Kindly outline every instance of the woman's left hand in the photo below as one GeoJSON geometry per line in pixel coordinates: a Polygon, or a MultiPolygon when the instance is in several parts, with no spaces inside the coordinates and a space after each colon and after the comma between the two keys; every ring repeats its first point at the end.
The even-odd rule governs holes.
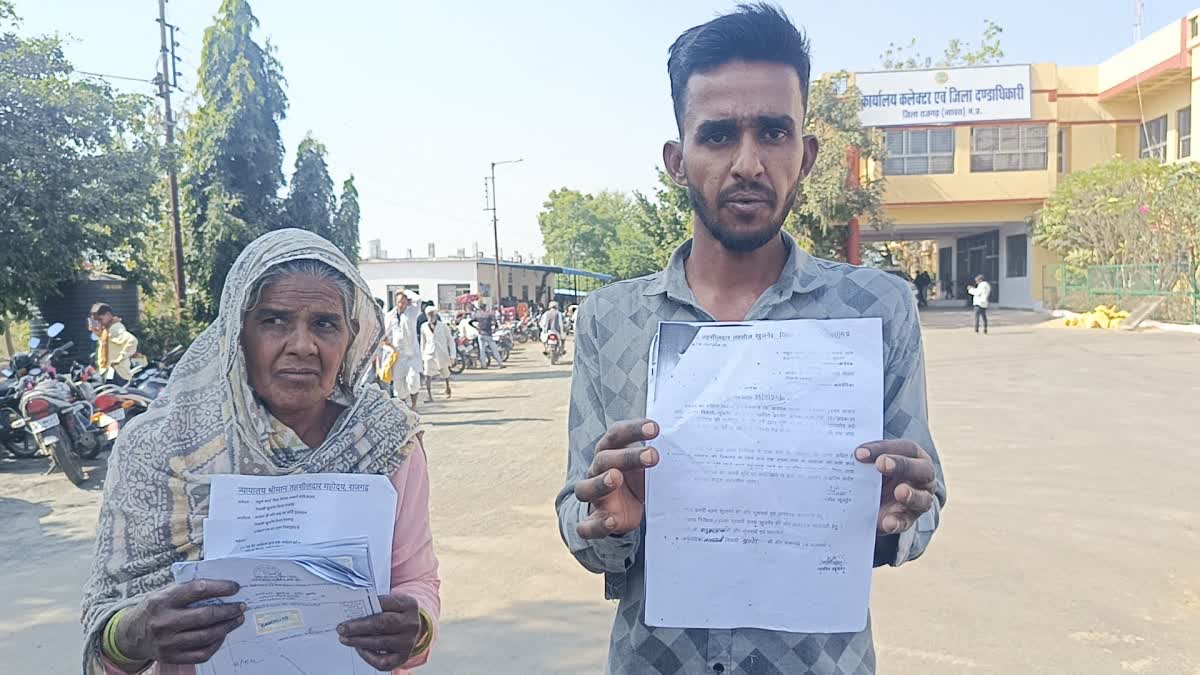
{"type": "Polygon", "coordinates": [[[411,653],[420,636],[421,624],[417,602],[408,595],[381,595],[380,599],[381,613],[344,622],[337,627],[342,644],[353,647],[368,664],[380,671],[389,671],[401,666],[410,659],[411,653]]]}

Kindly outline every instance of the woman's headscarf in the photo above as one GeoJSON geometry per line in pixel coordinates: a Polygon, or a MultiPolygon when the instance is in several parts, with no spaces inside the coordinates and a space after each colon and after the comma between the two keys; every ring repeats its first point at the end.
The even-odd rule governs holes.
{"type": "Polygon", "coordinates": [[[329,241],[301,229],[272,231],[251,243],[236,260],[224,284],[218,319],[197,338],[175,368],[168,386],[147,412],[131,421],[121,434],[110,456],[91,575],[84,589],[85,669],[95,669],[100,631],[115,611],[140,601],[140,596],[171,583],[171,563],[201,557],[202,521],[208,512],[209,478],[214,474],[276,475],[325,472],[391,474],[406,460],[418,431],[415,415],[390,399],[373,383],[372,358],[383,334],[383,315],[357,269],[329,241]],[[271,267],[300,259],[322,261],[354,284],[354,302],[346,314],[359,324],[344,361],[344,376],[333,398],[347,408],[320,447],[280,455],[271,448],[273,419],[251,389],[240,341],[244,314],[255,284],[271,267]]]}

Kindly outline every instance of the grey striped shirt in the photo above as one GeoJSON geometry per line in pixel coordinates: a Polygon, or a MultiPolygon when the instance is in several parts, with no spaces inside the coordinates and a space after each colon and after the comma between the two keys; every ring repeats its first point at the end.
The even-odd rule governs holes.
{"type": "MultiPolygon", "coordinates": [[[[594,292],[580,308],[569,414],[569,453],[566,483],[556,502],[562,537],[572,553],[587,570],[605,575],[606,598],[620,599],[610,640],[608,672],[619,675],[694,673],[817,675],[872,675],[876,668],[870,624],[860,633],[828,634],[796,634],[753,629],[720,630],[659,628],[644,625],[645,590],[640,530],[601,540],[584,540],[576,534],[576,524],[586,517],[588,507],[573,496],[574,483],[587,476],[595,446],[611,423],[645,416],[648,354],[659,321],[713,321],[712,317],[699,307],[687,283],[683,265],[690,252],[690,242],[679,247],[664,272],[611,285],[594,292]]],[[[936,462],[938,479],[935,506],[904,534],[878,540],[875,565],[899,565],[923,554],[936,528],[946,495],[941,466],[929,431],[923,353],[919,319],[911,291],[904,281],[885,272],[812,258],[783,233],[790,254],[780,278],[754,303],[747,320],[819,319],[873,317],[882,318],[885,365],[885,438],[909,438],[930,453],[936,462]]]]}

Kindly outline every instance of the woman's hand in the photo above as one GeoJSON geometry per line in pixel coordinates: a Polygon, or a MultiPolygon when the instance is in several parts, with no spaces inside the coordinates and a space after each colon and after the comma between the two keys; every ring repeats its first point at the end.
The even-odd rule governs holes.
{"type": "Polygon", "coordinates": [[[342,644],[353,647],[368,664],[380,671],[389,671],[399,667],[409,660],[412,652],[420,636],[421,624],[417,602],[412,597],[405,595],[380,595],[381,613],[344,622],[337,627],[342,644]]]}
{"type": "Polygon", "coordinates": [[[238,593],[239,587],[234,581],[197,580],[169,586],[152,593],[122,617],[115,636],[117,648],[128,658],[137,661],[154,661],[171,664],[194,664],[207,662],[220,647],[225,636],[243,623],[246,607],[242,602],[191,607],[193,603],[204,600],[230,596],[238,593]]]}

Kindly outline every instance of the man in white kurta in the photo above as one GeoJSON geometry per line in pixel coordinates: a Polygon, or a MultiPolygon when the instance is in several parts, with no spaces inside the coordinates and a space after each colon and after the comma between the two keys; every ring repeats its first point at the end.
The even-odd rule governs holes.
{"type": "Polygon", "coordinates": [[[392,370],[392,386],[393,396],[404,399],[415,409],[417,396],[420,390],[421,356],[417,341],[416,324],[418,313],[416,302],[402,289],[395,294],[395,308],[387,314],[385,338],[384,342],[396,352],[397,358],[392,370]]]}
{"type": "Polygon", "coordinates": [[[445,382],[445,392],[448,399],[451,395],[450,378],[450,367],[454,360],[456,349],[456,344],[447,323],[440,318],[435,307],[431,306],[426,309],[427,320],[422,326],[420,343],[422,352],[423,372],[428,401],[432,402],[431,384],[434,377],[440,376],[445,382]]]}

